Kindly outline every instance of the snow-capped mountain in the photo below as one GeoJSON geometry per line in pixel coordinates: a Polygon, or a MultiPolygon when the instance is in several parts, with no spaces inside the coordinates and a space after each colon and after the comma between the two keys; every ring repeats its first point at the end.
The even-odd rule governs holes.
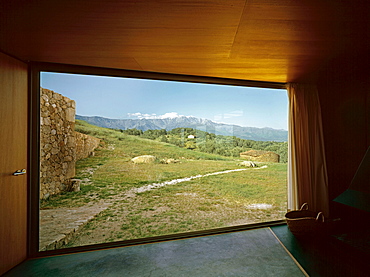
{"type": "Polygon", "coordinates": [[[245,127],[234,125],[212,122],[214,121],[188,116],[183,116],[163,118],[147,119],[148,118],[134,119],[112,119],[96,116],[86,116],[76,115],[76,119],[83,120],[91,124],[102,127],[109,128],[126,130],[135,128],[144,131],[151,129],[162,129],[171,130],[175,128],[192,128],[213,133],[217,135],[234,136],[244,139],[247,139],[259,141],[287,141],[288,133],[286,130],[267,128],[245,127]]]}

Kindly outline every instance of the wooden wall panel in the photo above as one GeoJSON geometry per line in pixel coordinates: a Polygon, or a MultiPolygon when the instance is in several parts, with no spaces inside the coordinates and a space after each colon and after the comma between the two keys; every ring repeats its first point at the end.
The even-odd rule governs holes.
{"type": "Polygon", "coordinates": [[[27,251],[27,175],[13,176],[12,173],[19,169],[27,169],[27,109],[28,105],[27,76],[27,65],[4,54],[0,53],[0,275],[16,265],[26,259],[27,251]]]}
{"type": "MultiPolygon", "coordinates": [[[[331,67],[324,72],[318,86],[320,98],[323,122],[324,137],[327,162],[330,201],[332,200],[343,192],[349,187],[359,165],[367,149],[370,145],[369,135],[370,133],[370,104],[369,100],[370,96],[370,81],[367,75],[367,65],[362,64],[353,58],[348,60],[340,59],[332,63],[331,67]]],[[[337,211],[338,206],[332,203],[332,215],[341,216],[340,211],[337,211]]]]}

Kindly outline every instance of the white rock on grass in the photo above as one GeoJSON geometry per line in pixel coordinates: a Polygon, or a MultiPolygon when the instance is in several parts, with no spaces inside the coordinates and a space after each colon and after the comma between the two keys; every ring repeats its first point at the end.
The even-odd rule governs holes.
{"type": "Polygon", "coordinates": [[[250,161],[244,161],[240,163],[239,162],[239,166],[252,167],[257,167],[257,166],[254,162],[250,161]]]}
{"type": "Polygon", "coordinates": [[[151,155],[141,155],[143,156],[134,157],[131,161],[136,164],[149,163],[154,163],[156,159],[156,157],[151,155]]]}
{"type": "Polygon", "coordinates": [[[252,209],[271,209],[273,206],[270,204],[263,203],[259,203],[257,204],[252,204],[247,206],[247,208],[252,209]]]}

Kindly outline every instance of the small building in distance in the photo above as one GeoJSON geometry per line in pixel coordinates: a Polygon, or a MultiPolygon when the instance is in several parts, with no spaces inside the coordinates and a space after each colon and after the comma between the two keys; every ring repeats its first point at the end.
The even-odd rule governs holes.
{"type": "Polygon", "coordinates": [[[262,162],[272,162],[279,163],[280,160],[280,156],[277,154],[271,151],[257,150],[250,150],[242,153],[240,153],[240,157],[251,161],[262,162]]]}

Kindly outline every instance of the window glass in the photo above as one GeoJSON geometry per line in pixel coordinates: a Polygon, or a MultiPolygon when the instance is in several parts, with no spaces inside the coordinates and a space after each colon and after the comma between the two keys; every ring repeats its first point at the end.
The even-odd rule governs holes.
{"type": "Polygon", "coordinates": [[[283,219],[286,210],[287,132],[287,96],[285,90],[167,81],[42,72],[40,94],[40,164],[40,251],[100,243],[203,230],[283,219]]]}

